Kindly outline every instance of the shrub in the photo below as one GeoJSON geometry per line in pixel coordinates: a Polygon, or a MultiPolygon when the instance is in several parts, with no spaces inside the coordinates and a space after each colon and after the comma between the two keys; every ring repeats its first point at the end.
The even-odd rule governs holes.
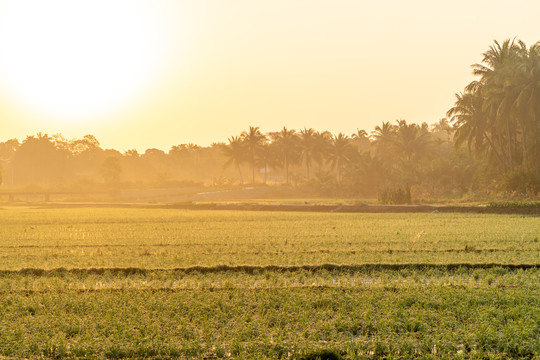
{"type": "Polygon", "coordinates": [[[515,207],[522,208],[540,208],[540,201],[532,201],[528,202],[516,201],[497,201],[495,202],[491,202],[489,203],[489,207],[500,208],[517,208],[515,207]]]}
{"type": "Polygon", "coordinates": [[[412,204],[410,187],[407,185],[404,186],[387,186],[379,189],[378,195],[378,199],[380,203],[387,204],[412,204]]]}
{"type": "Polygon", "coordinates": [[[505,177],[503,185],[504,190],[518,194],[523,195],[530,195],[535,196],[540,190],[540,178],[530,171],[520,169],[510,173],[505,177]]]}

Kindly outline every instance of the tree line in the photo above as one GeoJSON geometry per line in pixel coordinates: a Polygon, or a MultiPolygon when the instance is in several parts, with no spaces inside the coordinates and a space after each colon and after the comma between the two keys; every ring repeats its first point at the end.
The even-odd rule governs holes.
{"type": "Polygon", "coordinates": [[[328,196],[378,196],[384,202],[411,202],[410,198],[453,197],[474,194],[481,196],[502,192],[533,196],[539,191],[540,85],[540,42],[528,47],[521,41],[506,40],[502,43],[496,42],[485,52],[481,63],[473,65],[473,74],[478,77],[456,96],[456,100],[446,117],[431,125],[411,123],[401,119],[393,122],[384,122],[369,132],[359,129],[352,134],[338,133],[307,128],[295,130],[284,127],[279,131],[263,133],[258,126],[251,126],[240,134],[231,136],[224,142],[205,147],[191,144],[173,146],[168,152],[150,148],[140,155],[136,150],[120,151],[102,148],[94,136],[88,135],[80,139],[68,140],[59,135],[36,134],[20,142],[14,139],[0,144],[0,160],[3,187],[42,186],[99,188],[104,186],[129,187],[149,187],[263,185],[283,185],[297,189],[301,193],[328,196]]]}
{"type": "Polygon", "coordinates": [[[465,87],[464,91],[456,95],[455,106],[448,111],[447,115],[452,121],[456,130],[455,139],[456,145],[465,144],[469,150],[484,158],[485,166],[496,172],[503,173],[507,182],[524,183],[532,186],[537,182],[540,171],[540,124],[540,41],[529,47],[523,41],[507,39],[500,44],[497,40],[483,55],[482,63],[473,65],[473,72],[478,78],[465,87]]]}

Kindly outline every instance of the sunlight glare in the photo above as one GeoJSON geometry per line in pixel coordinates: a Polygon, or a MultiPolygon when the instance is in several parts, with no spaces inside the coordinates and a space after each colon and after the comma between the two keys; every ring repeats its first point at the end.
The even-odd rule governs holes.
{"type": "Polygon", "coordinates": [[[157,79],[165,58],[166,36],[159,22],[158,7],[149,1],[131,0],[96,0],[88,1],[54,0],[46,1],[19,0],[5,2],[0,15],[0,84],[11,97],[29,110],[63,118],[68,122],[88,120],[92,117],[106,114],[133,101],[157,79]]]}

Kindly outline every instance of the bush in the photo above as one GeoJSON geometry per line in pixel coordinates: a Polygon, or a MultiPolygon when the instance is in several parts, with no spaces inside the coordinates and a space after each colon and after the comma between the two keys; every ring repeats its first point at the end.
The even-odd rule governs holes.
{"type": "Polygon", "coordinates": [[[503,186],[504,190],[518,194],[523,195],[530,195],[535,196],[540,190],[540,178],[532,172],[521,169],[512,172],[507,175],[504,180],[503,186]]]}
{"type": "Polygon", "coordinates": [[[412,203],[410,187],[407,185],[403,186],[387,186],[379,189],[378,195],[378,199],[380,203],[385,204],[410,204],[412,203]]]}
{"type": "Polygon", "coordinates": [[[500,208],[517,208],[515,207],[524,208],[540,208],[540,201],[521,202],[519,201],[499,201],[495,202],[491,202],[489,203],[489,207],[500,208]]]}

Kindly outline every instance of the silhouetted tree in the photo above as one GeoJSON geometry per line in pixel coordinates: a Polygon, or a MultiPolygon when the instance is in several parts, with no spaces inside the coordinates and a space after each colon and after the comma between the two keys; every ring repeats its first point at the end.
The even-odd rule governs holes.
{"type": "Polygon", "coordinates": [[[268,172],[269,168],[275,168],[279,166],[278,158],[276,155],[276,145],[271,143],[266,142],[259,150],[259,153],[257,159],[259,167],[260,165],[264,170],[264,184],[267,184],[268,172]]]}
{"type": "Polygon", "coordinates": [[[310,177],[310,171],[313,163],[317,163],[320,164],[323,158],[323,154],[327,148],[323,142],[321,141],[320,136],[314,129],[310,128],[305,128],[299,132],[299,139],[300,161],[305,164],[306,168],[306,178],[309,179],[310,177]]]}
{"type": "Polygon", "coordinates": [[[341,183],[344,168],[347,163],[352,159],[354,150],[355,150],[350,141],[349,137],[342,133],[337,134],[339,135],[333,137],[329,151],[327,155],[332,167],[337,170],[337,177],[338,183],[341,183]]]}
{"type": "Polygon", "coordinates": [[[278,158],[282,161],[282,166],[285,170],[286,176],[286,184],[289,184],[289,166],[297,161],[299,154],[299,139],[295,130],[290,130],[285,127],[279,132],[273,133],[272,132],[271,136],[276,147],[276,151],[278,158]]]}
{"type": "Polygon", "coordinates": [[[14,180],[19,184],[42,183],[49,183],[60,182],[66,178],[70,169],[69,162],[71,155],[68,149],[58,144],[53,137],[46,134],[39,133],[35,136],[30,136],[26,138],[13,156],[13,162],[14,180]]]}
{"type": "Polygon", "coordinates": [[[267,137],[261,133],[259,127],[250,126],[248,131],[241,134],[240,138],[245,144],[245,148],[247,152],[247,158],[251,166],[252,170],[252,184],[256,183],[255,182],[255,170],[258,163],[258,157],[262,148],[267,140],[267,137]]]}
{"type": "Polygon", "coordinates": [[[539,170],[537,141],[540,136],[538,131],[540,119],[540,62],[540,41],[528,48],[522,41],[507,40],[500,43],[496,40],[483,55],[482,63],[473,65],[473,73],[480,78],[472,82],[465,88],[465,92],[457,95],[455,106],[448,111],[456,128],[456,144],[467,141],[470,149],[472,143],[477,153],[485,152],[488,158],[495,158],[507,175],[515,170],[518,165],[524,173],[533,172],[537,175],[539,170]]]}
{"type": "Polygon", "coordinates": [[[119,158],[114,156],[108,156],[104,161],[101,167],[101,173],[105,181],[110,184],[118,183],[120,176],[121,172],[121,168],[119,158]]]}
{"type": "Polygon", "coordinates": [[[233,136],[228,139],[228,144],[222,146],[222,150],[223,154],[228,158],[227,162],[223,165],[224,169],[232,164],[234,164],[239,174],[241,184],[245,183],[244,182],[241,170],[241,165],[245,160],[245,144],[239,136],[233,136]]]}

